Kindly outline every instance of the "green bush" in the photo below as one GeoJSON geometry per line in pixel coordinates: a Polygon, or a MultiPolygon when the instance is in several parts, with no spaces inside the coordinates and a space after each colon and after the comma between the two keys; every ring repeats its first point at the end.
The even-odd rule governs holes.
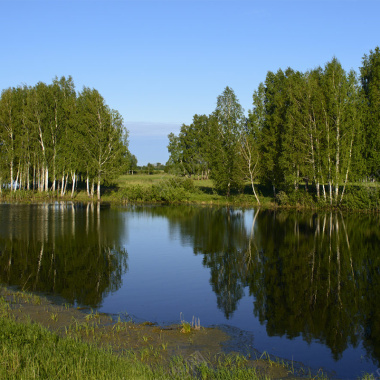
{"type": "Polygon", "coordinates": [[[313,198],[313,195],[302,189],[296,191],[294,190],[286,194],[284,191],[279,191],[276,195],[276,203],[282,206],[292,206],[311,207],[315,207],[315,202],[313,198]]]}
{"type": "Polygon", "coordinates": [[[380,187],[372,186],[358,186],[353,185],[347,187],[341,203],[341,207],[350,209],[380,210],[380,187]]]}
{"type": "Polygon", "coordinates": [[[130,202],[152,202],[173,203],[183,201],[189,199],[189,194],[197,191],[192,180],[190,178],[172,177],[148,186],[137,185],[129,186],[121,190],[121,199],[130,202]]]}

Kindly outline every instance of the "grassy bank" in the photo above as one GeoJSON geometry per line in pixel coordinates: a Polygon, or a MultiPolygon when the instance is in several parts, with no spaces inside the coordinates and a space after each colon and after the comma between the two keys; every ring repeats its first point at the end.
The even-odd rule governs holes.
{"type": "MultiPolygon", "coordinates": [[[[237,354],[222,354],[221,342],[229,338],[218,329],[205,329],[196,324],[185,322],[175,326],[160,327],[149,323],[137,324],[130,322],[112,321],[109,316],[91,312],[87,314],[68,305],[56,305],[44,297],[0,288],[0,379],[30,379],[34,378],[51,379],[245,379],[293,378],[300,369],[295,370],[292,364],[261,357],[251,358],[237,354]]],[[[307,374],[306,369],[302,374],[307,374]]]]}
{"type": "MultiPolygon", "coordinates": [[[[101,199],[106,202],[117,203],[151,203],[174,204],[178,203],[193,204],[203,204],[223,206],[229,205],[245,207],[256,207],[258,203],[252,192],[251,187],[248,183],[240,193],[233,193],[228,197],[216,191],[212,180],[199,180],[191,178],[177,177],[161,172],[150,175],[145,174],[121,175],[112,185],[102,187],[101,199]]],[[[337,207],[324,200],[322,194],[318,200],[311,188],[304,185],[297,190],[278,191],[274,197],[273,189],[257,183],[256,188],[262,208],[272,208],[329,209],[337,207]]],[[[338,207],[344,210],[380,211],[380,186],[376,183],[361,183],[348,185],[345,190],[345,194],[342,201],[338,207]]],[[[78,189],[72,196],[70,192],[63,197],[51,192],[21,191],[18,190],[14,192],[4,191],[0,196],[1,201],[31,202],[60,200],[69,201],[73,200],[86,202],[92,199],[87,195],[84,184],[79,183],[78,189]]]]}

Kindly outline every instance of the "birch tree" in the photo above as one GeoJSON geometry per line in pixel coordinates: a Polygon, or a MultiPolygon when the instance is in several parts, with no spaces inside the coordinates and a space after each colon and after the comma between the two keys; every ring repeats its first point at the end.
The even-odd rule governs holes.
{"type": "Polygon", "coordinates": [[[221,95],[218,96],[216,109],[214,113],[214,121],[210,120],[213,137],[214,150],[211,158],[212,162],[211,174],[216,186],[219,190],[224,191],[228,197],[232,190],[240,190],[243,185],[243,179],[239,168],[241,164],[241,156],[237,154],[239,137],[241,133],[245,120],[242,108],[233,90],[227,86],[221,95]]]}
{"type": "Polygon", "coordinates": [[[111,109],[106,105],[104,100],[97,90],[84,87],[78,98],[78,113],[79,145],[85,154],[86,168],[89,172],[94,172],[97,185],[97,199],[100,200],[100,191],[101,183],[108,179],[115,177],[122,169],[121,165],[126,156],[128,151],[125,142],[125,135],[126,131],[123,128],[123,120],[120,114],[116,111],[111,109]]]}

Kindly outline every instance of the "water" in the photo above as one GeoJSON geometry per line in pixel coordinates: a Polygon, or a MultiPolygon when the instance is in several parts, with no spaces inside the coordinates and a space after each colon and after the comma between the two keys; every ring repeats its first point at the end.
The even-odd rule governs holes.
{"type": "Polygon", "coordinates": [[[97,309],[103,312],[162,323],[180,322],[180,315],[189,322],[193,316],[200,318],[201,325],[227,324],[253,333],[255,349],[300,362],[315,369],[322,367],[328,371],[335,371],[339,378],[355,378],[364,372],[375,373],[379,366],[380,352],[380,232],[378,215],[273,211],[265,210],[179,206],[135,207],[111,208],[104,205],[64,203],[57,203],[32,205],[0,204],[0,282],[32,291],[40,291],[60,296],[72,303],[97,309]]]}

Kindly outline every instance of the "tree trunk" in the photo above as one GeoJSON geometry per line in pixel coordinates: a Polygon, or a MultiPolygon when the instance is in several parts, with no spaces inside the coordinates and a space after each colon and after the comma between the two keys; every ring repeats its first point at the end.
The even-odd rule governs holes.
{"type": "Polygon", "coordinates": [[[64,196],[65,182],[65,177],[63,172],[62,176],[61,187],[61,197],[64,196]]]}
{"type": "Polygon", "coordinates": [[[100,190],[100,177],[98,177],[97,188],[97,199],[99,202],[101,197],[100,190]]]}
{"type": "Polygon", "coordinates": [[[71,198],[75,197],[74,196],[75,187],[76,175],[75,171],[73,172],[72,173],[72,187],[71,198]]]}
{"type": "Polygon", "coordinates": [[[14,185],[13,178],[13,160],[11,160],[10,165],[10,183],[11,187],[10,188],[12,193],[14,185]]]}
{"type": "Polygon", "coordinates": [[[45,173],[45,186],[44,191],[47,192],[48,192],[49,188],[48,190],[48,176],[49,170],[48,172],[48,167],[46,164],[45,173]]]}
{"type": "Polygon", "coordinates": [[[350,165],[352,154],[352,149],[354,137],[354,133],[353,132],[350,146],[349,157],[349,161],[348,159],[346,174],[344,184],[341,195],[339,203],[341,203],[342,202],[345,190],[348,179],[349,169],[350,169],[350,165]]]}

